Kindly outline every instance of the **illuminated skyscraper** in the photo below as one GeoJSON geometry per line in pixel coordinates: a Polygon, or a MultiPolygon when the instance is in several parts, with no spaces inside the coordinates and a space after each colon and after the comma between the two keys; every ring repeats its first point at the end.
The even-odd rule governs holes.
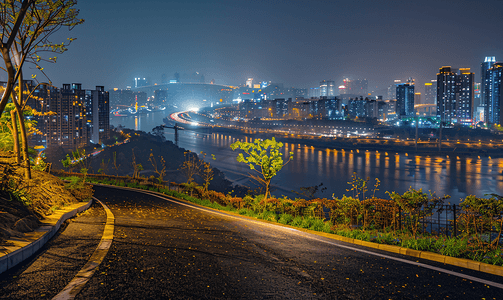
{"type": "Polygon", "coordinates": [[[409,83],[399,84],[396,87],[396,113],[398,117],[410,116],[414,116],[414,99],[415,95],[414,90],[414,85],[409,83]]]}
{"type": "Polygon", "coordinates": [[[96,90],[86,90],[86,117],[87,121],[86,124],[88,128],[88,137],[91,142],[95,144],[103,144],[110,136],[110,113],[109,92],[104,91],[104,86],[96,86],[96,90]]]}
{"type": "Polygon", "coordinates": [[[425,83],[425,91],[423,99],[424,104],[435,104],[436,102],[436,80],[431,80],[431,82],[429,82],[425,83]]]}
{"type": "Polygon", "coordinates": [[[420,92],[416,92],[414,96],[414,103],[415,105],[419,104],[423,104],[422,101],[422,97],[420,96],[422,96],[420,92]]]}
{"type": "Polygon", "coordinates": [[[246,81],[245,86],[249,88],[253,88],[253,78],[248,78],[246,81]]]}
{"type": "Polygon", "coordinates": [[[346,78],[343,80],[343,84],[344,88],[339,87],[340,91],[345,93],[346,94],[354,95],[359,96],[364,96],[364,97],[368,96],[368,83],[367,79],[350,79],[346,78]]]}
{"type": "Polygon", "coordinates": [[[457,75],[454,71],[450,66],[445,66],[441,68],[437,74],[437,117],[440,117],[442,122],[451,123],[456,117],[456,77],[457,75]]]}
{"type": "Polygon", "coordinates": [[[462,68],[458,70],[454,69],[449,66],[443,66],[437,74],[437,117],[440,117],[443,122],[450,123],[459,122],[457,123],[469,124],[472,122],[473,106],[473,97],[474,73],[470,72],[470,68],[462,68]]]}
{"type": "Polygon", "coordinates": [[[489,70],[496,61],[495,57],[493,56],[487,56],[489,57],[485,57],[484,62],[481,63],[481,96],[480,105],[484,107],[486,106],[487,102],[487,100],[485,92],[487,90],[489,83],[488,79],[486,78],[487,72],[488,68],[489,70]]]}
{"type": "Polygon", "coordinates": [[[141,87],[148,86],[148,82],[146,78],[135,78],[134,81],[134,85],[132,85],[136,88],[141,87]]]}
{"type": "Polygon", "coordinates": [[[315,88],[310,88],[308,91],[308,98],[319,98],[320,96],[320,88],[318,87],[313,87],[315,88]]]}
{"type": "Polygon", "coordinates": [[[503,124],[503,96],[502,87],[503,67],[503,63],[495,62],[490,69],[486,70],[485,79],[487,83],[485,87],[484,94],[487,100],[485,108],[485,119],[486,123],[491,124],[503,124]]]}
{"type": "Polygon", "coordinates": [[[324,96],[328,97],[331,96],[335,96],[335,83],[334,81],[330,81],[322,80],[324,81],[320,82],[320,96],[324,96]]]}
{"type": "Polygon", "coordinates": [[[457,109],[456,116],[459,122],[466,124],[470,124],[472,121],[473,103],[473,99],[474,73],[470,72],[470,68],[459,68],[459,74],[457,77],[457,99],[456,103],[457,109]]]}

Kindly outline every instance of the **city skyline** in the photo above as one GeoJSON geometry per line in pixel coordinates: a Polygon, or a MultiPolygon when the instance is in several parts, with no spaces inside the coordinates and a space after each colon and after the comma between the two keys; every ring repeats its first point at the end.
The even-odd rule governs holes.
{"type": "MultiPolygon", "coordinates": [[[[480,81],[480,61],[486,56],[503,57],[503,42],[498,37],[497,28],[503,28],[503,20],[487,18],[487,11],[502,11],[503,1],[491,0],[475,3],[464,1],[425,1],[418,3],[356,1],[349,3],[337,4],[326,1],[314,1],[307,5],[303,2],[273,3],[258,0],[252,3],[231,1],[147,2],[140,6],[134,1],[109,1],[103,3],[92,0],[79,2],[77,6],[86,22],[78,26],[69,34],[63,30],[54,38],[71,36],[77,38],[66,53],[58,56],[58,63],[47,65],[45,71],[56,86],[71,82],[81,82],[86,86],[104,85],[108,89],[126,87],[136,77],[150,77],[153,83],[160,83],[163,73],[170,79],[176,72],[190,74],[197,71],[205,75],[206,83],[214,79],[216,84],[241,85],[249,78],[283,83],[287,86],[306,88],[317,86],[321,80],[333,80],[337,85],[346,77],[369,79],[369,90],[384,89],[396,79],[415,78],[420,85],[433,79],[441,66],[454,66],[474,69],[476,82],[480,81]]],[[[26,72],[37,74],[35,70],[26,67],[26,72]]],[[[39,81],[46,80],[39,74],[39,81]]]]}

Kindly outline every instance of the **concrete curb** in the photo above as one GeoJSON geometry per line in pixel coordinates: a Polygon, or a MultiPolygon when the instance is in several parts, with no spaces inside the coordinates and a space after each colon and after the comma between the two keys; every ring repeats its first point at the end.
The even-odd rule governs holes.
{"type": "Polygon", "coordinates": [[[59,300],[74,299],[93,275],[105,257],[112,243],[113,239],[115,217],[109,208],[95,197],[92,198],[102,205],[106,213],[107,218],[101,241],[96,249],[86,264],[68,284],[64,289],[53,298],[53,300],[59,300]]]}
{"type": "Polygon", "coordinates": [[[30,257],[46,244],[56,233],[64,221],[87,209],[91,206],[93,200],[91,199],[90,201],[77,203],[60,210],[58,210],[52,215],[41,221],[42,226],[35,230],[34,232],[25,234],[25,237],[21,239],[13,239],[6,241],[14,245],[12,246],[4,247],[7,251],[0,253],[0,274],[12,268],[30,257]]]}
{"type": "Polygon", "coordinates": [[[442,263],[478,271],[499,276],[503,276],[503,267],[484,263],[462,258],[457,258],[426,251],[420,251],[393,245],[380,244],[371,242],[369,242],[328,233],[315,231],[283,224],[259,219],[241,215],[231,212],[219,210],[197,204],[189,201],[166,195],[161,193],[148,190],[137,189],[126,187],[120,187],[111,185],[99,184],[95,184],[98,185],[122,189],[127,189],[150,193],[154,193],[166,197],[170,197],[178,201],[221,213],[236,217],[237,216],[243,218],[293,229],[320,236],[331,239],[388,252],[419,258],[442,263]]]}

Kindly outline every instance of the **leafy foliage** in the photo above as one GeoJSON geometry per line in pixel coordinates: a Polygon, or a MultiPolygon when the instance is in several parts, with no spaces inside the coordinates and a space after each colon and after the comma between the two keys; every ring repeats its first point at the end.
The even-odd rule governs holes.
{"type": "Polygon", "coordinates": [[[253,172],[259,175],[249,174],[249,176],[253,179],[265,185],[265,198],[270,197],[270,184],[271,180],[292,158],[293,152],[290,152],[288,159],[285,164],[283,159],[283,155],[280,151],[284,144],[280,142],[276,142],[274,136],[271,140],[267,139],[265,140],[255,139],[253,143],[237,141],[231,144],[230,146],[232,150],[241,149],[246,155],[246,156],[241,152],[237,157],[237,161],[247,164],[253,172]]]}

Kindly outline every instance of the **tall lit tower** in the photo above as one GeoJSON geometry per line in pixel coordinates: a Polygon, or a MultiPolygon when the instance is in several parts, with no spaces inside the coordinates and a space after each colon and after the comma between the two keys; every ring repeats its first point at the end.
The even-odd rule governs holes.
{"type": "Polygon", "coordinates": [[[253,88],[253,78],[248,78],[246,81],[245,87],[246,86],[249,88],[253,88]]]}
{"type": "Polygon", "coordinates": [[[437,74],[437,117],[440,117],[442,122],[451,123],[457,122],[467,124],[472,123],[474,92],[474,73],[470,72],[470,68],[460,68],[459,71],[448,66],[443,66],[437,74]]]}
{"type": "Polygon", "coordinates": [[[492,66],[496,61],[495,57],[493,56],[487,56],[489,57],[485,57],[484,62],[481,63],[481,90],[480,105],[484,107],[486,106],[487,102],[487,100],[485,92],[488,87],[489,83],[488,79],[486,78],[486,74],[487,70],[491,68],[492,66]]]}
{"type": "Polygon", "coordinates": [[[467,124],[472,122],[473,107],[474,93],[474,73],[470,72],[470,68],[459,68],[459,74],[457,77],[457,96],[456,105],[457,107],[456,116],[459,122],[467,124]]]}
{"type": "Polygon", "coordinates": [[[414,99],[415,95],[414,90],[414,85],[409,83],[399,84],[396,87],[396,113],[398,117],[410,116],[414,116],[414,99]]]}
{"type": "Polygon", "coordinates": [[[328,80],[324,80],[320,82],[320,96],[335,96],[335,82],[333,81],[328,80]]]}
{"type": "Polygon", "coordinates": [[[440,117],[442,122],[451,123],[456,116],[456,74],[453,69],[449,66],[443,66],[437,74],[437,117],[440,117]]]}
{"type": "Polygon", "coordinates": [[[423,100],[424,104],[435,104],[436,102],[436,80],[431,80],[431,82],[429,82],[425,83],[425,91],[423,100]]]}
{"type": "Polygon", "coordinates": [[[503,74],[503,63],[495,62],[490,69],[486,70],[486,74],[485,78],[488,83],[485,90],[485,94],[487,101],[485,108],[485,119],[486,123],[493,124],[503,124],[503,90],[502,82],[503,74]]]}

